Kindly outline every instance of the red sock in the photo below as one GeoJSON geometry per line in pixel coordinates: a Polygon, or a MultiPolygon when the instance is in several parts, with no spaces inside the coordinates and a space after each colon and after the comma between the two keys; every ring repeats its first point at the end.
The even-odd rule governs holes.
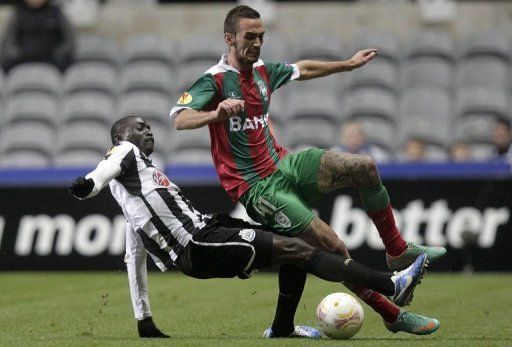
{"type": "Polygon", "coordinates": [[[361,299],[367,304],[384,319],[387,323],[394,323],[397,319],[400,313],[400,308],[388,300],[381,294],[377,292],[370,289],[354,285],[347,285],[347,287],[357,295],[361,299]]]}
{"type": "Polygon", "coordinates": [[[392,256],[397,256],[401,254],[405,251],[407,246],[406,243],[401,236],[396,225],[394,218],[392,208],[390,203],[383,210],[377,211],[367,212],[367,213],[374,223],[385,246],[387,253],[392,256]]]}

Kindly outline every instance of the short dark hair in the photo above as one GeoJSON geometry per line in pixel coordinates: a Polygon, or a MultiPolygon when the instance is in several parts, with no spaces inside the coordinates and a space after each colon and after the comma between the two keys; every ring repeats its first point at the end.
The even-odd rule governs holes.
{"type": "Polygon", "coordinates": [[[245,18],[256,19],[260,18],[260,14],[257,11],[250,7],[245,5],[239,5],[230,10],[226,16],[224,23],[224,33],[236,34],[237,27],[238,23],[241,18],[245,18]]]}
{"type": "Polygon", "coordinates": [[[132,116],[127,116],[122,118],[118,120],[112,125],[111,130],[111,140],[114,145],[116,144],[116,138],[115,140],[116,135],[121,134],[123,134],[130,121],[138,117],[136,116],[130,115],[132,116]]]}
{"type": "Polygon", "coordinates": [[[498,116],[496,119],[496,123],[499,124],[501,124],[505,126],[510,130],[512,129],[512,125],[511,121],[503,116],[498,116]]]}

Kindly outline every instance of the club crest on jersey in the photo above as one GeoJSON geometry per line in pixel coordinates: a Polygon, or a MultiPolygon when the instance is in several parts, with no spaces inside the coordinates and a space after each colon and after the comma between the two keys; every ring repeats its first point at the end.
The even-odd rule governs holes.
{"type": "Polygon", "coordinates": [[[228,93],[228,97],[231,99],[237,99],[241,100],[243,98],[235,91],[231,91],[228,93]]]}
{"type": "Polygon", "coordinates": [[[279,213],[276,213],[274,218],[276,222],[280,225],[285,228],[289,228],[291,225],[290,219],[281,211],[277,212],[279,213]]]}
{"type": "Polygon", "coordinates": [[[241,231],[240,229],[239,235],[242,239],[247,241],[248,242],[252,242],[255,238],[256,235],[255,230],[251,229],[242,229],[241,231]]]}
{"type": "Polygon", "coordinates": [[[258,88],[259,86],[260,93],[263,98],[265,102],[268,102],[268,97],[267,93],[268,91],[264,81],[260,80],[257,82],[258,88]]]}
{"type": "Polygon", "coordinates": [[[178,104],[185,105],[191,103],[193,99],[192,95],[190,95],[190,94],[186,92],[182,94],[178,101],[178,104]]]}
{"type": "Polygon", "coordinates": [[[160,170],[155,170],[153,174],[153,179],[156,184],[162,186],[166,187],[170,186],[170,181],[165,174],[159,171],[160,170]]]}

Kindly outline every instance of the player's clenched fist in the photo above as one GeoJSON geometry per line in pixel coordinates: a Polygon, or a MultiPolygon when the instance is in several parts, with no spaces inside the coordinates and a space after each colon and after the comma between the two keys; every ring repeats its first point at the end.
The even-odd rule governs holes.
{"type": "Polygon", "coordinates": [[[94,187],[94,182],[91,178],[87,179],[84,177],[77,177],[71,184],[69,188],[69,193],[78,198],[84,198],[90,194],[94,187]]]}
{"type": "Polygon", "coordinates": [[[245,103],[243,100],[231,99],[226,99],[218,104],[217,109],[217,120],[223,120],[232,117],[244,112],[245,107],[245,103]]]}

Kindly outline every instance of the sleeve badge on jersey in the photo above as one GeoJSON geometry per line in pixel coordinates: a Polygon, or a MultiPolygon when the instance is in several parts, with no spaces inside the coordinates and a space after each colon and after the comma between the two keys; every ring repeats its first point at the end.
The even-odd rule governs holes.
{"type": "Polygon", "coordinates": [[[106,153],[105,158],[108,158],[110,155],[114,153],[117,148],[117,146],[114,146],[106,153]]]}
{"type": "Polygon", "coordinates": [[[251,229],[243,229],[239,231],[239,236],[244,240],[248,242],[252,242],[255,238],[256,234],[255,230],[251,229]]]}
{"type": "Polygon", "coordinates": [[[155,170],[153,174],[153,180],[156,184],[161,186],[168,187],[170,186],[170,182],[166,175],[158,170],[155,170]]]}
{"type": "Polygon", "coordinates": [[[178,101],[178,104],[185,105],[191,103],[193,99],[192,95],[190,95],[190,94],[186,92],[182,94],[178,101]]]}

